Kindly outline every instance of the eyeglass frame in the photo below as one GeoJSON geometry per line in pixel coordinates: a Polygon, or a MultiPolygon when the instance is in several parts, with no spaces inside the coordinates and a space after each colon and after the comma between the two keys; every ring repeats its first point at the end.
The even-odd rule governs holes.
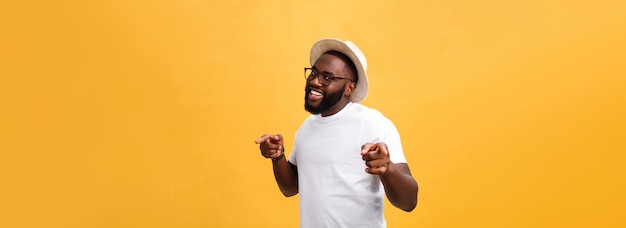
{"type": "Polygon", "coordinates": [[[311,67],[304,67],[304,76],[307,81],[311,81],[314,79],[318,79],[318,80],[322,85],[326,86],[328,85],[336,79],[343,79],[351,81],[357,83],[353,79],[342,77],[333,76],[332,74],[321,74],[315,69],[311,67]],[[311,70],[311,74],[307,75],[307,70],[311,70]],[[323,76],[324,78],[323,80],[319,80],[319,76],[323,76]],[[329,81],[325,85],[324,81],[329,81]],[[309,77],[310,77],[312,78],[310,80],[309,77]],[[311,77],[311,76],[313,76],[315,77],[311,77]],[[316,75],[313,74],[315,73],[316,75]]]}

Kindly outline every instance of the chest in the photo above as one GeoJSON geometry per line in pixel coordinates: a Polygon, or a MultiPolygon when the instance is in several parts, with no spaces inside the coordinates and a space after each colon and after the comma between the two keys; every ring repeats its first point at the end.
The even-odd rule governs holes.
{"type": "Polygon", "coordinates": [[[296,137],[299,162],[310,163],[321,163],[325,164],[338,163],[362,163],[362,159],[360,153],[361,144],[360,133],[360,124],[356,120],[339,124],[313,125],[308,127],[305,131],[299,132],[297,139],[296,137]]]}

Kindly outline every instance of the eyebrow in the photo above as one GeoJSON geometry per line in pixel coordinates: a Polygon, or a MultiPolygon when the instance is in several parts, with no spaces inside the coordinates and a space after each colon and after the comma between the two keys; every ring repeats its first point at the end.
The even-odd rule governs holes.
{"type": "Polygon", "coordinates": [[[331,74],[329,75],[334,77],[334,73],[327,71],[319,72],[319,70],[314,66],[311,67],[311,68],[316,71],[318,71],[318,73],[322,74],[326,73],[324,74],[331,74]]]}

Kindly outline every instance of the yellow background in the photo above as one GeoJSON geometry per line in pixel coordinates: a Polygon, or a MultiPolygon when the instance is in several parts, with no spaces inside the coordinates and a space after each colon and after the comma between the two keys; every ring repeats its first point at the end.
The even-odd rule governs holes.
{"type": "Polygon", "coordinates": [[[302,68],[308,65],[308,49],[318,38],[335,37],[354,41],[368,57],[370,90],[364,104],[379,110],[394,121],[400,133],[411,169],[420,186],[419,205],[411,214],[387,205],[385,213],[390,227],[626,227],[624,152],[626,148],[626,3],[622,1],[214,1],[0,1],[0,7],[0,227],[296,227],[298,223],[297,197],[283,198],[275,184],[269,161],[262,158],[253,142],[262,133],[283,133],[290,149],[295,131],[304,118],[302,68]]]}

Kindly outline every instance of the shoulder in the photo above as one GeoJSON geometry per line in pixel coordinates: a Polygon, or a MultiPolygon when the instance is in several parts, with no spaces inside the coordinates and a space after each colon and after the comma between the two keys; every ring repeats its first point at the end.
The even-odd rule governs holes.
{"type": "Polygon", "coordinates": [[[361,112],[362,114],[361,125],[362,129],[366,132],[385,132],[390,133],[397,134],[397,129],[395,125],[392,120],[391,120],[378,110],[361,105],[363,109],[361,112]]]}
{"type": "Polygon", "coordinates": [[[309,115],[308,117],[304,119],[304,120],[301,124],[299,128],[299,129],[306,128],[306,127],[311,125],[315,120],[318,117],[315,115],[309,115]]]}
{"type": "Polygon", "coordinates": [[[384,117],[384,115],[379,111],[373,108],[368,107],[362,104],[356,103],[354,103],[351,108],[351,110],[352,114],[356,114],[360,115],[364,117],[368,117],[372,116],[377,117],[384,117]]]}
{"type": "Polygon", "coordinates": [[[383,113],[376,109],[368,107],[364,105],[357,103],[355,103],[353,108],[353,112],[361,117],[366,121],[379,121],[386,122],[390,121],[387,117],[383,115],[383,113]]]}

